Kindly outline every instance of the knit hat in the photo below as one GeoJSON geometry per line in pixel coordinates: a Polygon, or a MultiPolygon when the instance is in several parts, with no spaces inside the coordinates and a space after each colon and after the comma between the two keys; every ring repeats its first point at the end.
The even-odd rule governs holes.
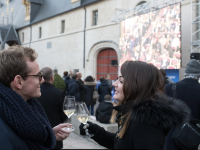
{"type": "Polygon", "coordinates": [[[200,76],[200,63],[197,61],[199,60],[191,59],[187,65],[185,71],[184,75],[187,76],[189,75],[194,76],[200,76]]]}

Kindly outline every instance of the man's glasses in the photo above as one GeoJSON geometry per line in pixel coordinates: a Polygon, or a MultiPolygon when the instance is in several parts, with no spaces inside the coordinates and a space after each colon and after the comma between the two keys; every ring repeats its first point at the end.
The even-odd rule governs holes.
{"type": "Polygon", "coordinates": [[[43,77],[43,74],[41,72],[36,75],[23,75],[20,77],[25,77],[32,76],[39,77],[39,82],[41,82],[43,77]]]}

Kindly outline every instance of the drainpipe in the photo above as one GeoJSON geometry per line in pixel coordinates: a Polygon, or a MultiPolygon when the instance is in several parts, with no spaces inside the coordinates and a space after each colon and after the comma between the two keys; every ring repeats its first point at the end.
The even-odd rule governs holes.
{"type": "Polygon", "coordinates": [[[29,47],[31,48],[32,35],[32,25],[30,25],[30,38],[29,47]]]}
{"type": "Polygon", "coordinates": [[[84,5],[85,16],[84,23],[84,38],[83,51],[83,68],[85,68],[85,36],[86,22],[86,9],[84,5]]]}
{"type": "Polygon", "coordinates": [[[1,50],[0,51],[2,51],[5,47],[5,43],[3,41],[1,44],[1,50]]]}

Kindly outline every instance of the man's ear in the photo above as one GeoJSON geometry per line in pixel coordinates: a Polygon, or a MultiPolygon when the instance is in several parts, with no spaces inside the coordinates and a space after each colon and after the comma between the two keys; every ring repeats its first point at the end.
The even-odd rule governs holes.
{"type": "Polygon", "coordinates": [[[51,77],[51,78],[54,83],[54,76],[51,77]]]}
{"type": "Polygon", "coordinates": [[[22,89],[23,85],[23,80],[21,76],[20,75],[16,75],[14,79],[14,84],[15,88],[20,89],[22,89]]]}

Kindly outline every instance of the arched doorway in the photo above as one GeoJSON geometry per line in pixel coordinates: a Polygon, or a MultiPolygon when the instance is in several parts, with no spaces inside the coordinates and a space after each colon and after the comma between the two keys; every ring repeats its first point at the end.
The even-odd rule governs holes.
{"type": "Polygon", "coordinates": [[[101,76],[105,77],[107,73],[108,75],[109,73],[111,81],[112,80],[115,80],[117,77],[117,72],[118,74],[117,67],[114,67],[110,64],[111,60],[118,60],[117,54],[115,50],[111,49],[105,49],[101,51],[100,52],[97,57],[97,73],[96,80],[99,80],[101,76]]]}

